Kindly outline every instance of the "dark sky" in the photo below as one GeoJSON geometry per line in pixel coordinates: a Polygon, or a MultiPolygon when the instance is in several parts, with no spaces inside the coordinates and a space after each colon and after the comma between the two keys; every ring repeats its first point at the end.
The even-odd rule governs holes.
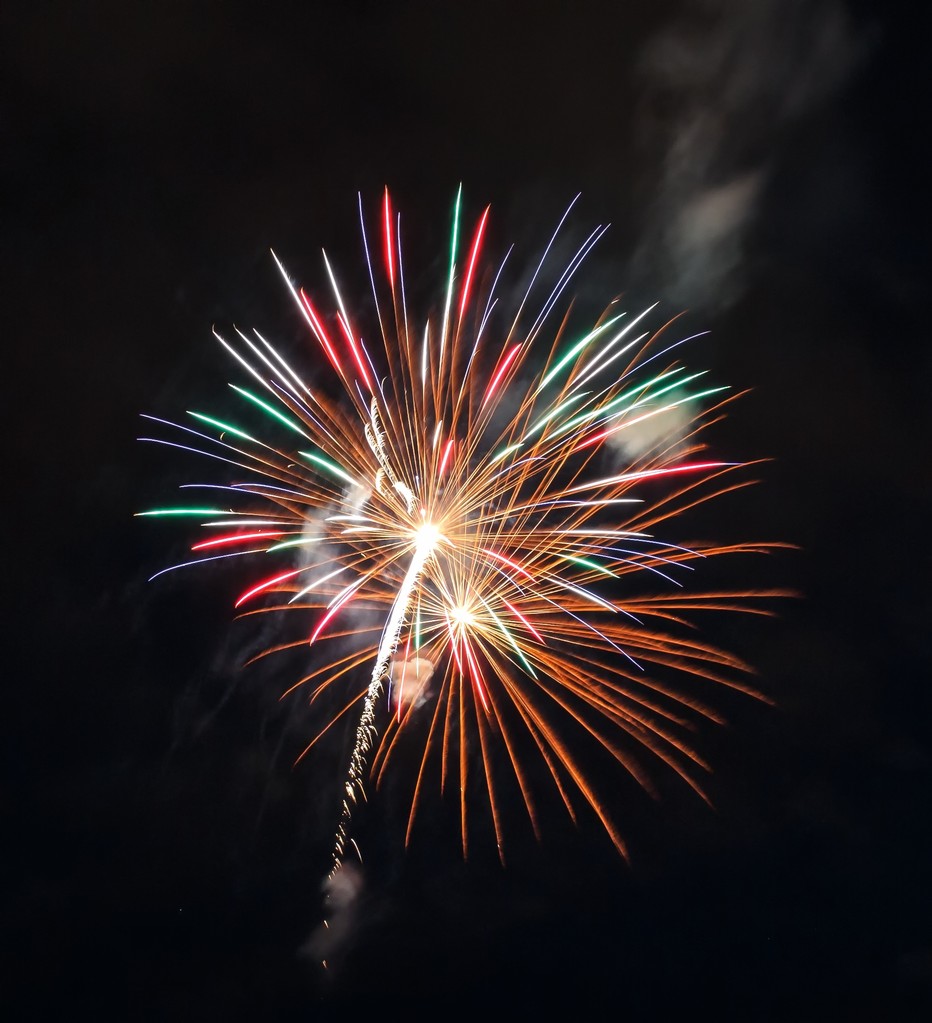
{"type": "Polygon", "coordinates": [[[361,1010],[406,1014],[559,1010],[632,1019],[925,1019],[932,1000],[932,637],[925,530],[930,519],[930,352],[925,301],[930,263],[925,231],[928,93],[924,39],[898,6],[821,0],[776,3],[377,4],[357,1],[260,9],[258,3],[5,4],[1,16],[2,245],[8,436],[4,790],[6,880],[2,995],[11,1019],[56,1018],[67,1011],[107,1019],[320,1019],[361,1010]],[[481,850],[464,865],[438,819],[405,856],[393,790],[374,798],[360,826],[367,884],[332,951],[329,977],[302,950],[317,926],[346,748],[292,768],[316,721],[299,706],[278,704],[289,668],[240,671],[242,657],[263,639],[228,611],[238,579],[221,571],[144,581],[183,550],[183,532],[133,518],[134,511],[170,500],[183,474],[176,461],[137,443],[140,412],[171,416],[224,388],[231,370],[210,335],[212,325],[244,324],[281,337],[297,327],[268,251],[272,246],[304,283],[323,284],[319,249],[356,259],[356,191],[374,204],[387,183],[412,230],[427,278],[441,265],[453,197],[460,181],[471,219],[491,202],[497,241],[532,253],[578,191],[580,221],[614,225],[580,281],[581,298],[621,291],[709,331],[690,358],[749,393],[720,433],[734,458],[768,458],[759,484],[714,520],[717,528],[800,548],[741,564],[744,585],[798,590],[770,621],[715,620],[710,637],[750,659],[775,707],[722,696],[730,727],[702,732],[716,810],[674,791],[658,805],[635,793],[618,797],[632,864],[624,865],[596,826],[555,825],[543,845],[518,838],[507,868],[481,850]]]}

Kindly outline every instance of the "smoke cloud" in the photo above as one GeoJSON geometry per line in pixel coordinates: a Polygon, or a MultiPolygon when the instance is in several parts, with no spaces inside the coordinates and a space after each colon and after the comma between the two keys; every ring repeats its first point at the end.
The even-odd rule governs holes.
{"type": "Polygon", "coordinates": [[[392,692],[392,705],[397,710],[406,710],[412,706],[419,708],[432,696],[429,683],[435,669],[434,663],[427,658],[415,656],[406,660],[398,658],[392,662],[390,673],[392,692]]]}
{"type": "MultiPolygon", "coordinates": [[[[673,450],[681,445],[692,422],[692,413],[688,402],[664,408],[654,414],[637,416],[617,429],[606,438],[606,446],[617,455],[617,464],[626,465],[655,449],[673,450]]],[[[668,397],[668,405],[674,401],[668,397]]],[[[686,395],[673,395],[681,397],[686,395]]]]}
{"type": "Polygon", "coordinates": [[[325,880],[322,887],[325,905],[326,919],[317,927],[308,940],[299,950],[299,954],[318,962],[332,975],[339,968],[355,934],[360,900],[364,890],[364,879],[361,871],[350,864],[343,864],[336,872],[325,880]]]}
{"type": "Polygon", "coordinates": [[[676,305],[692,307],[724,307],[740,297],[747,239],[788,130],[825,105],[842,88],[866,50],[866,40],[853,29],[849,15],[838,0],[757,0],[704,0],[689,6],[683,17],[649,43],[638,68],[645,93],[639,131],[657,180],[646,213],[646,226],[632,264],[630,279],[656,288],[659,282],[676,305]]]}

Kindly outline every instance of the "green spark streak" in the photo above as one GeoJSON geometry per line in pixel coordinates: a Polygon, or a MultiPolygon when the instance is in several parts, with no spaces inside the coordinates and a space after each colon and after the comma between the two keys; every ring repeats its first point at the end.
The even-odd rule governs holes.
{"type": "MultiPolygon", "coordinates": [[[[556,431],[555,437],[586,421],[605,416],[613,409],[623,404],[636,395],[641,394],[655,384],[672,375],[678,375],[681,371],[680,367],[660,374],[646,383],[638,384],[616,397],[606,404],[580,414],[560,426],[556,431]]],[[[636,402],[627,409],[623,408],[608,415],[609,419],[637,407],[642,402],[636,402]]],[[[655,395],[646,395],[640,401],[647,401],[661,392],[655,392],[655,395]]],[[[671,386],[688,382],[678,379],[671,386]]]]}
{"type": "Polygon", "coordinates": [[[572,395],[537,422],[525,435],[522,439],[522,443],[527,440],[542,429],[549,421],[557,416],[569,405],[578,401],[587,396],[590,392],[587,391],[572,395]]]}
{"type": "Polygon", "coordinates": [[[299,539],[281,542],[267,547],[267,553],[272,553],[284,549],[299,546],[315,544],[319,542],[320,537],[316,536],[307,538],[303,537],[299,539]]]}
{"type": "Polygon", "coordinates": [[[732,389],[727,385],[712,388],[705,390],[670,403],[661,410],[662,411],[676,407],[688,401],[693,401],[732,389]]]}
{"type": "Polygon", "coordinates": [[[322,456],[309,452],[303,451],[299,451],[300,455],[306,458],[347,482],[353,486],[358,486],[358,481],[351,477],[343,470],[322,456]]]}
{"type": "MultiPolygon", "coordinates": [[[[705,375],[706,371],[702,371],[691,375],[681,380],[679,379],[670,383],[649,395],[646,395],[631,407],[636,408],[678,387],[683,387],[702,376],[705,375]]],[[[688,395],[687,399],[698,397],[698,395],[688,395]]],[[[659,377],[650,383],[659,382],[659,377]]]]}
{"type": "Polygon", "coordinates": [[[189,415],[218,429],[222,432],[226,432],[231,433],[249,442],[257,444],[257,445],[262,443],[247,433],[238,428],[200,413],[188,410],[189,415]]]}
{"type": "MultiPolygon", "coordinates": [[[[687,402],[696,401],[714,394],[731,389],[726,386],[720,386],[689,395],[642,414],[610,431],[612,433],[618,432],[626,427],[646,420],[652,417],[671,410],[687,402]]],[[[626,413],[637,409],[658,396],[662,391],[646,397],[641,401],[635,403],[628,409],[621,410],[606,418],[606,423],[626,413]]],[[[663,388],[664,392],[671,388],[663,388]]]]}
{"type": "Polygon", "coordinates": [[[266,413],[275,418],[295,432],[309,440],[311,439],[301,428],[290,419],[278,410],[263,401],[250,391],[233,384],[229,385],[241,395],[265,411],[266,413]]]}
{"type": "Polygon", "coordinates": [[[588,559],[576,556],[563,554],[562,558],[566,560],[591,569],[606,575],[612,578],[618,578],[617,574],[610,570],[588,559]]]}
{"type": "Polygon", "coordinates": [[[560,370],[596,338],[604,333],[622,318],[625,314],[621,313],[593,330],[574,345],[542,379],[535,393],[539,393],[560,370]]]}
{"type": "Polygon", "coordinates": [[[490,459],[490,465],[494,464],[503,459],[509,454],[520,449],[523,445],[523,441],[507,447],[503,449],[490,459]]]}
{"type": "Polygon", "coordinates": [[[221,515],[236,514],[227,509],[205,508],[173,508],[171,509],[159,509],[136,513],[134,517],[149,517],[166,516],[189,515],[221,515]]]}
{"type": "MultiPolygon", "coordinates": [[[[644,396],[626,408],[621,408],[607,415],[608,411],[629,398],[644,387],[634,388],[606,405],[579,415],[557,429],[554,436],[559,436],[580,424],[595,419],[600,419],[605,423],[640,408],[671,390],[686,385],[706,373],[704,371],[682,379],[678,379],[664,387],[644,396]]],[[[726,385],[688,395],[639,416],[629,424],[622,424],[617,430],[670,410],[689,401],[696,401],[728,389],[726,385]]],[[[670,375],[675,375],[680,370],[674,370],[656,377],[645,386],[649,387],[670,375]]]]}
{"type": "Polygon", "coordinates": [[[440,363],[442,364],[447,333],[449,316],[452,300],[456,253],[457,248],[462,186],[461,184],[458,190],[455,204],[450,257],[450,268],[440,347],[440,363]]]}

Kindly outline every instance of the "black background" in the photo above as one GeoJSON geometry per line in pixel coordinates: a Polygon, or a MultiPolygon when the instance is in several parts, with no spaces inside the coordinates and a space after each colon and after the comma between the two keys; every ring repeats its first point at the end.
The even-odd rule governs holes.
{"type": "Polygon", "coordinates": [[[894,6],[862,4],[345,4],[280,7],[219,3],[5,5],[2,20],[3,323],[7,424],[4,706],[4,984],[13,1019],[92,1013],[103,1019],[320,1018],[362,1008],[400,1014],[561,1010],[616,1018],[923,1019],[932,997],[932,715],[927,532],[930,508],[926,231],[927,59],[919,29],[894,6]],[[579,286],[605,296],[628,288],[634,306],[661,298],[667,314],[688,306],[690,326],[711,331],[688,355],[718,379],[751,388],[717,438],[732,458],[768,457],[761,483],[707,520],[722,536],[786,541],[800,550],[741,562],[745,585],[797,589],[772,621],[713,620],[709,635],[752,661],[777,707],[722,696],[730,727],[701,734],[716,811],[674,790],[657,806],[635,791],[617,796],[632,862],[625,866],[593,824],[554,824],[539,847],[518,826],[507,869],[482,847],[464,865],[439,818],[403,853],[401,796],[388,787],[359,822],[367,882],[325,973],[305,947],[317,926],[346,748],[291,767],[315,721],[276,697],[295,675],[288,664],[241,673],[239,663],[264,637],[228,612],[241,579],[223,570],[144,580],[183,551],[181,530],[132,518],[135,511],[170,500],[186,466],[136,443],[140,411],[173,417],[234,377],[209,328],[235,323],[287,339],[301,336],[268,251],[273,246],[304,284],[322,286],[321,245],[348,266],[358,259],[357,189],[373,210],[386,183],[414,238],[410,259],[426,282],[440,279],[453,196],[462,181],[468,222],[490,201],[497,249],[515,239],[529,262],[576,191],[581,222],[614,222],[579,286]],[[735,202],[687,254],[675,244],[683,210],[719,188],[735,202]]]}

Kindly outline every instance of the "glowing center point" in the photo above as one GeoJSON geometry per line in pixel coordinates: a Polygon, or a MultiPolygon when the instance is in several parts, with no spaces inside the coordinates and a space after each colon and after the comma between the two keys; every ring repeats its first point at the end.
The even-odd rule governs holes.
{"type": "Polygon", "coordinates": [[[415,531],[414,535],[416,550],[421,557],[427,557],[433,550],[442,538],[438,529],[431,523],[424,523],[415,531]]]}
{"type": "Polygon", "coordinates": [[[469,626],[474,623],[475,619],[473,614],[466,606],[459,606],[451,609],[450,616],[454,622],[464,627],[469,626]]]}

